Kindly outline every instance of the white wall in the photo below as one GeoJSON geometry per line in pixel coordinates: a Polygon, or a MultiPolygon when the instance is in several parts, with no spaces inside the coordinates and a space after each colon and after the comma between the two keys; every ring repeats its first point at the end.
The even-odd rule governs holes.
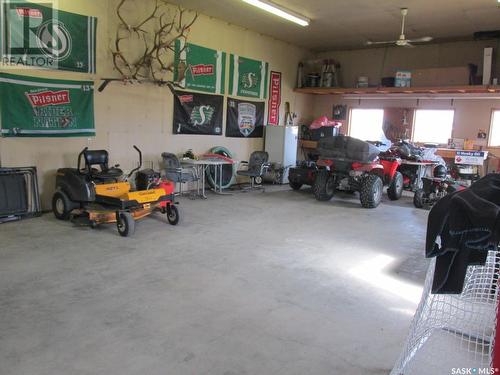
{"type": "MultiPolygon", "coordinates": [[[[162,151],[179,153],[191,148],[197,153],[202,153],[214,146],[225,146],[232,150],[240,160],[245,160],[252,151],[263,148],[263,139],[227,138],[223,136],[173,135],[172,126],[173,98],[167,88],[159,88],[148,84],[124,86],[118,83],[112,83],[101,93],[95,91],[95,108],[96,138],[0,138],[0,161],[2,166],[37,166],[43,205],[47,210],[54,187],[55,172],[58,168],[75,166],[78,152],[85,147],[109,149],[112,163],[119,163],[125,169],[135,166],[137,155],[132,148],[133,143],[142,148],[146,160],[158,161],[162,151]]],[[[270,62],[270,70],[282,71],[282,113],[285,101],[289,101],[293,110],[299,114],[298,122],[309,122],[313,98],[293,92],[298,62],[309,55],[308,51],[249,30],[209,17],[201,15],[191,29],[189,41],[196,44],[270,62]]],[[[97,64],[97,76],[71,73],[33,71],[16,73],[56,78],[93,79],[97,88],[101,77],[116,77],[111,61],[110,48],[114,40],[116,28],[115,0],[59,0],[59,7],[64,10],[98,17],[97,64]]],[[[133,20],[150,13],[150,9],[144,4],[153,4],[149,0],[135,1],[134,10],[124,14],[133,20]]]]}

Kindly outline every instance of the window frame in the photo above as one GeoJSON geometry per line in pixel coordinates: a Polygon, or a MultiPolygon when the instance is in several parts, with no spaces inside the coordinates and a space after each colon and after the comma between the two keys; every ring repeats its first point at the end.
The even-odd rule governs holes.
{"type": "MultiPolygon", "coordinates": [[[[499,112],[498,113],[500,117],[500,108],[496,108],[496,107],[491,109],[490,120],[490,125],[488,130],[488,134],[487,147],[490,148],[500,148],[500,144],[498,145],[493,145],[491,144],[492,138],[491,140],[492,135],[492,131],[493,129],[495,112],[499,112]]],[[[499,127],[500,125],[500,119],[499,121],[499,127]]]]}
{"type": "MultiPolygon", "coordinates": [[[[428,143],[434,143],[436,142],[424,141],[416,141],[415,138],[415,134],[417,122],[417,112],[420,111],[452,111],[453,113],[453,118],[451,126],[451,133],[449,138],[453,138],[454,130],[455,130],[456,116],[456,109],[454,108],[415,108],[414,110],[414,114],[412,124],[411,139],[413,143],[417,143],[421,144],[428,143]]],[[[438,145],[445,145],[449,144],[447,139],[446,142],[442,143],[438,143],[438,145]]]]}

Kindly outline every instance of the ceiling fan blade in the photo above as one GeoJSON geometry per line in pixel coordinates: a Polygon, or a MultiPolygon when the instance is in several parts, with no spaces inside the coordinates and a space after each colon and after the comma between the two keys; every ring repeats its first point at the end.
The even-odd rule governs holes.
{"type": "Polygon", "coordinates": [[[429,42],[433,40],[434,38],[429,36],[425,36],[425,37],[416,38],[412,39],[408,39],[409,42],[417,43],[422,42],[429,42]]]}
{"type": "Polygon", "coordinates": [[[377,45],[396,44],[397,46],[404,47],[413,48],[416,47],[410,43],[418,43],[429,42],[433,40],[433,37],[428,36],[412,39],[407,39],[405,35],[406,18],[408,14],[408,8],[401,8],[401,33],[398,40],[373,42],[369,40],[364,43],[368,46],[373,45],[377,45]]]}
{"type": "Polygon", "coordinates": [[[397,42],[394,40],[392,41],[376,41],[378,42],[370,41],[366,41],[365,44],[368,45],[374,45],[389,44],[393,44],[397,42]]]}

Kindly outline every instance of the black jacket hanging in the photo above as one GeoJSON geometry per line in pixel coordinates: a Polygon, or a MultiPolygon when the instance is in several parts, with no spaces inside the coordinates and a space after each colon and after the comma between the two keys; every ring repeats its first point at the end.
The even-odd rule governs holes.
{"type": "Polygon", "coordinates": [[[426,243],[426,257],[436,257],[436,264],[432,288],[432,293],[450,294],[462,292],[466,270],[469,265],[484,265],[488,252],[496,249],[500,241],[500,174],[489,174],[476,182],[468,189],[448,195],[437,202],[429,214],[426,243]]]}

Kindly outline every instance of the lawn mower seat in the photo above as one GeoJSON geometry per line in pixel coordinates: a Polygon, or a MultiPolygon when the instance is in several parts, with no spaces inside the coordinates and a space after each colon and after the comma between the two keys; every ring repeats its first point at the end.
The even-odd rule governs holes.
{"type": "Polygon", "coordinates": [[[108,163],[109,156],[107,150],[85,150],[83,154],[85,162],[85,170],[89,177],[94,180],[103,181],[115,180],[123,175],[123,171],[121,169],[114,167],[109,168],[108,163]],[[99,166],[100,170],[92,167],[94,166],[99,166]]]}

